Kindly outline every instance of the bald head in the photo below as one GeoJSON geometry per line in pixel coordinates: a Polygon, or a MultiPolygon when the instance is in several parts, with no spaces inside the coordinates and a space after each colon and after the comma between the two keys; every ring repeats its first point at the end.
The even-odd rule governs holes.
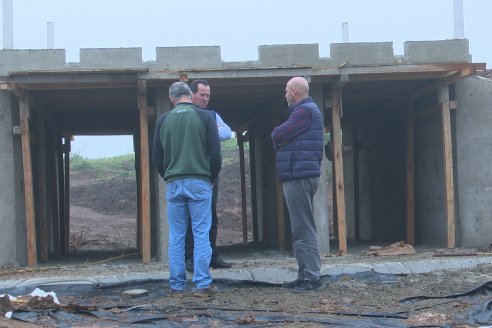
{"type": "Polygon", "coordinates": [[[293,105],[309,96],[309,85],[305,78],[301,77],[293,77],[288,81],[286,86],[285,95],[287,102],[289,106],[293,105]]]}

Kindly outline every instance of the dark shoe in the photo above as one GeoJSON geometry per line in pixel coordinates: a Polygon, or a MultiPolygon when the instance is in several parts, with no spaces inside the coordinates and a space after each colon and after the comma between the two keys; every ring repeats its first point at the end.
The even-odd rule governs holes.
{"type": "Polygon", "coordinates": [[[220,257],[214,257],[211,259],[210,266],[214,269],[228,269],[232,267],[232,265],[223,261],[220,257]]]}
{"type": "Polygon", "coordinates": [[[209,287],[202,289],[194,289],[193,294],[194,297],[201,298],[207,298],[215,296],[217,293],[218,295],[218,291],[216,287],[212,285],[209,286],[209,287]]]}
{"type": "Polygon", "coordinates": [[[177,290],[171,289],[169,295],[172,298],[181,298],[185,297],[186,293],[185,290],[177,290]]]}
{"type": "Polygon", "coordinates": [[[194,271],[194,264],[193,259],[186,259],[185,263],[186,267],[186,271],[189,271],[187,272],[193,273],[194,271]]]}
{"type": "Polygon", "coordinates": [[[319,290],[325,287],[324,283],[318,280],[316,281],[308,280],[304,280],[300,285],[294,288],[294,292],[300,293],[305,292],[311,292],[319,290]]]}
{"type": "Polygon", "coordinates": [[[300,279],[296,279],[296,280],[289,282],[284,283],[282,284],[282,288],[293,288],[297,287],[303,283],[304,281],[300,279]]]}

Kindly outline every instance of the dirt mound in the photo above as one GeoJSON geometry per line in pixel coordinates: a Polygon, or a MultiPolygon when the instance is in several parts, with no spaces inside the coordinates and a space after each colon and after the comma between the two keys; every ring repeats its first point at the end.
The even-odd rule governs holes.
{"type": "Polygon", "coordinates": [[[79,172],[71,176],[73,183],[70,191],[70,200],[71,204],[91,209],[95,212],[108,215],[113,214],[132,214],[136,213],[136,203],[137,199],[136,188],[136,182],[135,178],[118,176],[100,179],[95,178],[93,174],[89,173],[79,172]]]}

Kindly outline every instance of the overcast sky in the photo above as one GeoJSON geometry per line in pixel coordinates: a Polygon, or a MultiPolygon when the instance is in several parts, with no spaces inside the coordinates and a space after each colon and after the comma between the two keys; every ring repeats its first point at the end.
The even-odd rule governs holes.
{"type": "MultiPolygon", "coordinates": [[[[55,48],[66,49],[67,62],[79,62],[79,48],[142,47],[143,60],[155,60],[155,48],[169,46],[220,46],[223,61],[257,60],[258,45],[319,43],[321,57],[329,57],[329,45],[342,41],[342,22],[349,22],[350,42],[393,42],[395,55],[403,55],[403,45],[404,41],[441,40],[454,38],[453,11],[453,0],[409,0],[405,1],[389,0],[305,0],[301,1],[285,0],[250,0],[244,1],[222,0],[199,1],[141,0],[136,1],[120,0],[14,0],[14,49],[32,49],[47,48],[47,22],[55,22],[55,48]]],[[[492,0],[464,0],[465,37],[469,40],[473,62],[492,63],[491,37],[492,25],[492,0]]],[[[71,149],[87,157],[111,156],[132,149],[130,136],[123,141],[98,143],[108,145],[102,153],[96,152],[92,142],[83,145],[77,136],[71,149]]]]}

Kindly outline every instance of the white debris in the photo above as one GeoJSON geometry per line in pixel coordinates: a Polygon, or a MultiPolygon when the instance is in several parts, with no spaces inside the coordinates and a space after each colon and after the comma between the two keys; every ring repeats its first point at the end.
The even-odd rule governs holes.
{"type": "Polygon", "coordinates": [[[5,313],[5,317],[9,319],[11,319],[12,315],[12,311],[9,311],[5,313]]]}
{"type": "Polygon", "coordinates": [[[29,295],[31,296],[46,297],[49,295],[51,295],[53,297],[54,301],[56,304],[60,304],[60,303],[57,297],[55,292],[51,291],[52,292],[46,292],[38,288],[37,288],[29,295]]]}

